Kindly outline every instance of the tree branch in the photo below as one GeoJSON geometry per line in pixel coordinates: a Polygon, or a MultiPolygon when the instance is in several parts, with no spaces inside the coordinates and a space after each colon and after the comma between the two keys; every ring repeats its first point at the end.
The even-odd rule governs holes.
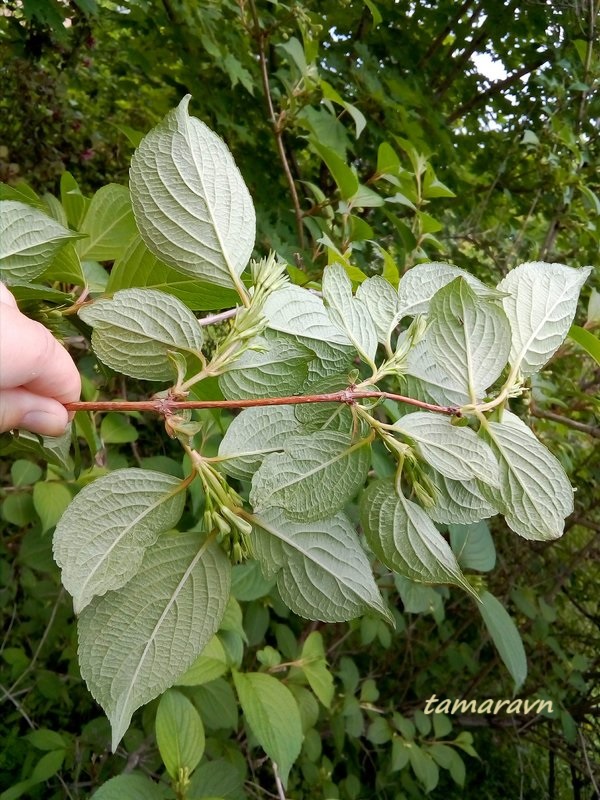
{"type": "Polygon", "coordinates": [[[305,244],[302,210],[300,204],[298,195],[283,141],[283,132],[281,124],[281,117],[276,116],[270,89],[267,60],[265,50],[265,35],[260,26],[254,0],[250,0],[249,4],[254,25],[254,37],[257,42],[263,88],[268,108],[270,120],[272,124],[277,147],[292,199],[296,221],[297,234],[300,248],[304,250],[305,244]]]}
{"type": "Polygon", "coordinates": [[[323,394],[229,400],[182,401],[169,398],[157,398],[145,401],[78,401],[65,404],[65,408],[69,411],[151,411],[167,417],[180,410],[191,409],[224,408],[236,409],[264,406],[293,405],[337,402],[352,405],[361,399],[388,399],[415,406],[433,412],[456,416],[460,416],[460,408],[452,406],[439,406],[389,392],[376,390],[370,391],[357,391],[351,387],[344,390],[323,394]]]}
{"type": "Polygon", "coordinates": [[[600,428],[595,426],[579,422],[550,411],[540,409],[532,403],[530,407],[530,414],[534,417],[555,422],[571,428],[582,433],[589,435],[595,438],[600,438],[600,428]]]}
{"type": "Polygon", "coordinates": [[[452,123],[489,99],[514,84],[517,80],[548,62],[552,60],[553,56],[551,52],[547,51],[542,54],[532,64],[526,65],[501,81],[497,82],[484,92],[473,97],[454,111],[448,118],[448,123],[452,123]]]}

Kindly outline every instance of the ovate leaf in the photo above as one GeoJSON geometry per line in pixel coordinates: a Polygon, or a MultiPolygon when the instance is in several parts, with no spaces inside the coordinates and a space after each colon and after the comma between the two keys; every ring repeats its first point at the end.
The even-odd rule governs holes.
{"type": "Polygon", "coordinates": [[[108,184],[97,191],[88,208],[80,230],[81,234],[86,234],[86,238],[78,242],[77,250],[81,260],[96,261],[111,261],[120,256],[137,232],[133,215],[129,191],[126,187],[115,184],[108,184]]]}
{"type": "Polygon", "coordinates": [[[79,613],[94,597],[123,586],[137,573],[146,549],[156,541],[160,533],[175,526],[184,510],[185,496],[181,481],[174,477],[160,472],[132,468],[117,470],[87,485],[75,498],[56,527],[54,538],[54,558],[61,569],[63,586],[72,594],[75,612],[79,613]]]}
{"type": "Polygon", "coordinates": [[[522,639],[514,622],[502,604],[489,592],[485,591],[481,594],[478,606],[488,631],[494,643],[503,662],[513,678],[515,685],[514,689],[515,693],[519,690],[525,681],[527,674],[527,661],[522,639]]]}
{"type": "Polygon", "coordinates": [[[503,411],[502,422],[488,422],[485,429],[485,435],[496,454],[501,470],[501,486],[498,490],[484,484],[479,485],[485,496],[500,507],[510,528],[526,539],[539,540],[555,539],[563,534],[564,520],[573,510],[573,491],[566,474],[560,463],[536,437],[524,422],[509,411],[503,411]]]}
{"type": "Polygon", "coordinates": [[[301,653],[301,668],[313,692],[326,708],[329,708],[333,699],[335,690],[333,676],[327,667],[323,638],[320,632],[312,631],[305,640],[301,653]]]}
{"type": "Polygon", "coordinates": [[[513,367],[518,367],[523,375],[528,376],[538,371],[549,359],[563,342],[573,321],[581,288],[591,272],[592,267],[574,269],[558,263],[526,262],[512,270],[498,285],[499,289],[508,294],[502,301],[512,329],[512,344],[510,352],[510,362],[513,367]]]}
{"type": "Polygon", "coordinates": [[[478,478],[484,482],[497,487],[500,482],[499,468],[491,448],[469,428],[453,426],[448,418],[431,412],[416,412],[405,415],[394,426],[397,430],[413,439],[417,444],[417,449],[421,456],[435,469],[446,477],[460,481],[467,481],[478,478]]]}
{"type": "Polygon", "coordinates": [[[174,369],[168,354],[171,350],[188,352],[197,354],[201,350],[203,342],[202,330],[192,312],[178,299],[165,293],[150,289],[128,289],[116,293],[112,299],[100,299],[78,311],[82,320],[93,327],[92,344],[96,355],[108,366],[117,371],[132,377],[148,380],[164,381],[174,378],[174,369]]]}
{"type": "Polygon", "coordinates": [[[396,321],[400,306],[398,295],[394,288],[387,280],[380,276],[372,276],[365,281],[357,288],[356,297],[366,307],[370,317],[375,326],[379,342],[383,344],[389,342],[390,333],[396,321]]]}
{"type": "Polygon", "coordinates": [[[163,694],[159,703],[156,715],[155,727],[157,744],[166,769],[171,778],[177,779],[180,770],[187,769],[188,775],[192,773],[198,764],[204,752],[205,741],[204,728],[199,714],[192,702],[178,690],[170,689],[163,694]]]}
{"type": "Polygon", "coordinates": [[[390,617],[375,583],[367,557],[349,520],[343,513],[314,522],[296,522],[280,509],[270,509],[256,515],[252,542],[256,557],[260,562],[266,577],[277,576],[277,585],[282,598],[291,610],[303,617],[331,622],[352,620],[370,609],[390,622],[390,617]]]}
{"type": "Polygon", "coordinates": [[[78,624],[80,669],[89,689],[108,716],[113,727],[113,752],[127,729],[134,711],[173,685],[194,661],[218,628],[226,606],[230,588],[230,565],[222,551],[213,541],[201,542],[197,534],[165,535],[147,549],[138,573],[123,587],[96,598],[83,610],[78,624]]]}
{"type": "Polygon", "coordinates": [[[432,355],[436,362],[453,381],[467,390],[473,402],[497,379],[507,362],[511,343],[510,325],[504,312],[497,303],[478,297],[463,278],[457,278],[436,293],[431,301],[429,311],[432,322],[426,337],[432,355]]]}
{"type": "Polygon", "coordinates": [[[302,427],[296,416],[294,406],[266,406],[247,409],[241,412],[230,425],[219,446],[219,456],[228,458],[219,466],[225,473],[235,478],[250,479],[261,463],[265,455],[282,450],[284,442],[291,436],[301,432],[302,427]]]}
{"type": "Polygon", "coordinates": [[[298,286],[290,285],[270,294],[264,306],[264,315],[268,320],[270,329],[302,337],[341,345],[350,345],[351,343],[346,333],[332,322],[320,297],[298,286]]]}
{"type": "Polygon", "coordinates": [[[297,703],[290,690],[274,677],[261,673],[240,673],[234,670],[233,675],[235,686],[245,718],[252,732],[265,752],[276,764],[284,786],[286,786],[290,769],[300,753],[303,737],[300,714],[297,703]]]}
{"type": "Polygon", "coordinates": [[[430,262],[416,265],[406,272],[401,279],[398,288],[402,316],[428,313],[430,300],[437,292],[457,277],[462,277],[478,296],[490,298],[501,297],[502,293],[487,286],[469,273],[451,264],[440,262],[430,262]]]}
{"type": "Polygon", "coordinates": [[[72,495],[66,485],[55,481],[38,481],[33,488],[33,503],[42,525],[42,532],[44,533],[57,524],[72,499],[72,495]]]}
{"type": "Polygon", "coordinates": [[[144,138],[133,156],[130,174],[130,188],[134,213],[141,236],[150,250],[164,262],[182,272],[221,286],[232,287],[239,283],[239,276],[246,267],[254,245],[255,233],[255,213],[248,190],[228,148],[222,140],[203,123],[188,114],[190,95],[186,95],[178,107],[144,138]]]}
{"type": "Polygon", "coordinates": [[[435,584],[456,584],[473,595],[473,591],[463,576],[455,556],[447,542],[422,508],[396,492],[392,482],[383,480],[371,484],[361,498],[361,519],[367,542],[374,553],[387,567],[416,582],[435,584]]]}
{"type": "Polygon", "coordinates": [[[355,495],[364,484],[370,463],[370,442],[366,438],[353,443],[350,436],[332,431],[322,431],[317,433],[288,439],[284,444],[284,451],[267,456],[253,479],[250,502],[258,512],[267,508],[278,507],[285,509],[290,518],[301,521],[313,521],[337,512],[355,495]]]}
{"type": "Polygon", "coordinates": [[[57,252],[69,239],[75,238],[79,235],[67,229],[50,217],[30,205],[16,201],[8,200],[0,202],[0,279],[9,284],[14,281],[19,282],[27,282],[39,276],[51,262],[57,252]]]}
{"type": "Polygon", "coordinates": [[[292,339],[284,339],[257,337],[253,342],[253,349],[246,350],[227,370],[219,379],[220,388],[227,399],[235,399],[286,396],[299,393],[308,375],[308,365],[313,356],[312,352],[292,339]]]}
{"type": "Polygon", "coordinates": [[[467,525],[494,516],[500,510],[484,496],[476,480],[464,481],[456,481],[445,477],[435,470],[427,470],[427,474],[433,485],[434,491],[434,504],[427,509],[427,513],[437,523],[453,523],[461,525],[467,525]]]}
{"type": "Polygon", "coordinates": [[[322,281],[323,297],[327,307],[329,315],[334,324],[345,332],[357,351],[367,363],[372,363],[377,349],[377,332],[366,306],[358,299],[352,296],[352,284],[342,264],[333,264],[325,268],[322,281]]]}
{"type": "Polygon", "coordinates": [[[469,402],[468,390],[462,375],[455,370],[452,375],[445,369],[443,363],[439,363],[430,346],[430,331],[427,331],[424,338],[420,340],[409,350],[407,362],[407,387],[406,392],[410,395],[426,401],[444,405],[461,406],[469,402]],[[410,378],[417,378],[416,382],[410,378]]]}

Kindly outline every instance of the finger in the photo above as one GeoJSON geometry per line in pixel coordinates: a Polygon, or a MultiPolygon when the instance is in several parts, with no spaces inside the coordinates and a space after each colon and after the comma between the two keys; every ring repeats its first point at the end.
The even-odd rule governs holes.
{"type": "Polygon", "coordinates": [[[0,283],[0,303],[6,304],[14,308],[17,308],[17,304],[15,299],[11,292],[7,288],[4,284],[0,283]]]}
{"type": "Polygon", "coordinates": [[[0,433],[16,428],[23,428],[32,432],[52,436],[58,436],[65,432],[68,420],[67,410],[56,400],[36,395],[22,388],[0,390],[0,433]]]}
{"type": "Polygon", "coordinates": [[[80,394],[80,377],[74,363],[66,350],[43,325],[26,317],[17,309],[6,304],[0,306],[0,387],[7,388],[25,387],[35,394],[53,398],[63,403],[79,400],[80,394]]]}

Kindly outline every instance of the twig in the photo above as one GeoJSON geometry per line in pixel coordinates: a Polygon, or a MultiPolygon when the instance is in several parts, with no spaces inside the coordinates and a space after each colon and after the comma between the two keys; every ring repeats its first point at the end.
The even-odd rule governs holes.
{"type": "Polygon", "coordinates": [[[596,793],[596,795],[600,797],[600,790],[596,782],[593,769],[592,769],[587,752],[587,748],[585,743],[585,739],[581,729],[579,727],[578,732],[582,747],[584,758],[589,776],[596,793]]]}
{"type": "Polygon", "coordinates": [[[240,309],[241,308],[238,307],[230,309],[214,314],[208,315],[204,317],[197,319],[197,323],[201,326],[215,325],[227,320],[237,315],[237,314],[240,309]]]}
{"type": "Polygon", "coordinates": [[[277,765],[273,760],[272,764],[274,776],[278,794],[279,800],[286,800],[285,791],[280,777],[278,771],[277,765]]]}
{"type": "Polygon", "coordinates": [[[600,438],[600,428],[595,426],[579,422],[563,416],[551,411],[542,410],[532,404],[530,407],[530,414],[535,417],[542,419],[546,419],[563,425],[596,438],[600,438]]]}
{"type": "Polygon", "coordinates": [[[254,36],[257,42],[263,88],[268,108],[270,120],[272,124],[277,147],[292,199],[296,221],[297,234],[300,248],[304,250],[305,242],[303,224],[303,216],[295,184],[283,142],[283,132],[281,124],[281,115],[278,119],[275,113],[269,82],[268,66],[265,51],[265,35],[261,29],[254,0],[250,0],[249,4],[254,25],[254,36]]]}
{"type": "Polygon", "coordinates": [[[338,392],[310,395],[301,395],[233,400],[180,401],[168,398],[160,398],[144,401],[81,401],[66,403],[65,408],[69,411],[151,411],[168,417],[179,410],[190,409],[228,408],[233,409],[268,406],[293,405],[324,403],[343,403],[351,406],[357,401],[365,399],[387,399],[415,406],[433,412],[456,416],[461,416],[459,407],[434,405],[412,398],[384,391],[359,391],[349,388],[338,392]]]}

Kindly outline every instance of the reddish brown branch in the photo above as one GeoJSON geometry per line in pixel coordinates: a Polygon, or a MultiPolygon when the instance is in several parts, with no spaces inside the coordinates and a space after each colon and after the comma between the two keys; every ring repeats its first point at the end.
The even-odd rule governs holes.
{"type": "Polygon", "coordinates": [[[337,392],[322,394],[230,400],[183,401],[166,398],[160,398],[144,401],[81,401],[64,404],[67,411],[151,411],[168,417],[179,410],[190,409],[224,408],[239,409],[263,406],[293,405],[332,402],[344,403],[350,405],[362,399],[390,399],[442,414],[460,416],[460,409],[452,406],[439,406],[408,397],[384,391],[360,391],[349,388],[337,392]]]}

